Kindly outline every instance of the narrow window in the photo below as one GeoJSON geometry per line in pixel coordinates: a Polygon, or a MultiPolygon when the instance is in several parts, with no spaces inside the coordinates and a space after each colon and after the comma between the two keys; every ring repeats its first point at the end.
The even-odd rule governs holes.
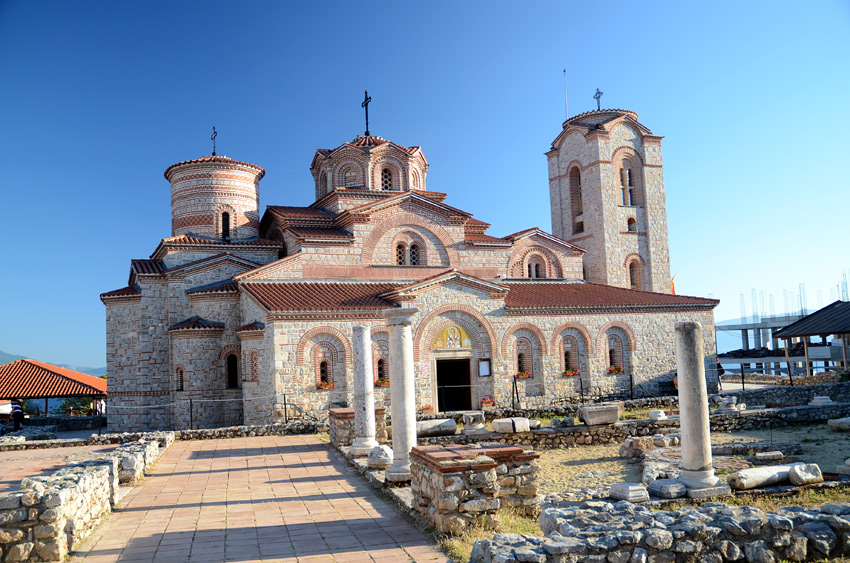
{"type": "Polygon", "coordinates": [[[623,344],[621,339],[619,336],[611,334],[608,338],[608,359],[610,368],[623,368],[623,344]]]}
{"type": "Polygon", "coordinates": [[[616,351],[612,348],[613,349],[609,349],[609,366],[614,367],[618,366],[616,359],[616,351]]]}
{"type": "Polygon", "coordinates": [[[381,173],[381,182],[382,190],[389,191],[393,189],[392,180],[392,173],[390,169],[384,168],[381,173]]]}
{"type": "Polygon", "coordinates": [[[328,365],[327,361],[321,361],[319,370],[320,374],[320,381],[323,383],[329,383],[328,365]]]}
{"type": "Polygon", "coordinates": [[[632,187],[634,186],[633,171],[630,169],[628,169],[628,186],[632,187]]]}
{"type": "Polygon", "coordinates": [[[396,259],[397,265],[401,266],[406,264],[406,250],[404,244],[398,244],[396,248],[396,259]]]}
{"type": "Polygon", "coordinates": [[[626,185],[626,181],[625,170],[622,168],[619,169],[620,180],[621,186],[625,186],[626,185]]]}
{"type": "Polygon", "coordinates": [[[527,268],[528,270],[528,278],[532,278],[533,277],[532,272],[533,274],[532,268],[532,264],[528,264],[527,268]]]}
{"type": "Polygon", "coordinates": [[[184,391],[184,372],[182,369],[178,369],[176,373],[176,391],[184,391]]]}
{"type": "Polygon", "coordinates": [[[419,265],[419,255],[418,246],[415,244],[411,244],[409,248],[409,265],[419,265]]]}
{"type": "Polygon", "coordinates": [[[572,369],[572,355],[571,351],[567,350],[564,353],[564,361],[565,369],[572,369]]]}
{"type": "Polygon", "coordinates": [[[385,368],[385,363],[383,358],[379,359],[378,358],[377,367],[377,371],[378,379],[386,379],[385,368]]]}
{"type": "Polygon", "coordinates": [[[229,354],[226,358],[226,369],[227,389],[234,389],[238,388],[238,357],[234,354],[229,354]]]}
{"type": "Polygon", "coordinates": [[[351,187],[356,186],[356,172],[352,169],[347,169],[344,174],[344,185],[347,187],[351,187]]]}
{"type": "Polygon", "coordinates": [[[641,289],[640,278],[640,270],[638,262],[634,260],[629,263],[628,270],[630,288],[637,290],[641,289]]]}
{"type": "Polygon", "coordinates": [[[636,232],[636,220],[633,218],[629,218],[627,222],[627,228],[628,232],[636,232]]]}
{"type": "Polygon", "coordinates": [[[578,167],[573,167],[570,172],[569,178],[570,200],[570,204],[573,221],[573,234],[584,232],[583,223],[577,220],[578,216],[582,215],[583,211],[581,181],[580,172],[578,167]]]}
{"type": "Polygon", "coordinates": [[[540,265],[537,263],[535,263],[534,266],[534,278],[539,278],[541,277],[540,272],[540,265]]]}
{"type": "Polygon", "coordinates": [[[517,356],[517,370],[518,372],[522,372],[526,371],[525,368],[525,354],[521,353],[520,352],[517,356]]]}
{"type": "Polygon", "coordinates": [[[578,369],[578,343],[574,336],[565,336],[563,340],[564,356],[564,369],[567,370],[578,369]]]}
{"type": "Polygon", "coordinates": [[[228,212],[223,212],[221,217],[222,235],[222,239],[230,239],[230,216],[228,212]]]}

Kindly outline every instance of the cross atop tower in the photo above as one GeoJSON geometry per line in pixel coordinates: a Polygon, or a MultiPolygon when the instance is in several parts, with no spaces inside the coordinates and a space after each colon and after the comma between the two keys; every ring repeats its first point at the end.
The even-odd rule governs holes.
{"type": "Polygon", "coordinates": [[[210,138],[213,142],[213,147],[212,156],[216,156],[216,142],[217,132],[214,126],[213,127],[213,132],[210,138]]]}
{"type": "Polygon", "coordinates": [[[595,93],[593,97],[597,102],[597,110],[601,110],[601,98],[603,94],[603,92],[602,92],[597,88],[595,93]]]}
{"type": "Polygon", "coordinates": [[[368,91],[364,89],[364,100],[361,105],[361,107],[365,108],[366,125],[365,136],[370,136],[369,128],[368,115],[368,104],[372,101],[372,97],[368,96],[368,91]]]}

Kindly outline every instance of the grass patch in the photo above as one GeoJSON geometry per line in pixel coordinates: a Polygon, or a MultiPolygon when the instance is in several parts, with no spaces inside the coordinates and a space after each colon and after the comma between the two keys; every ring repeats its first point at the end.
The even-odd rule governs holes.
{"type": "Polygon", "coordinates": [[[501,527],[499,531],[490,530],[484,527],[483,520],[470,527],[462,534],[455,536],[434,532],[434,539],[437,546],[453,561],[468,561],[475,541],[491,539],[497,533],[512,533],[539,536],[543,536],[538,519],[525,516],[512,509],[500,510],[501,527]]]}

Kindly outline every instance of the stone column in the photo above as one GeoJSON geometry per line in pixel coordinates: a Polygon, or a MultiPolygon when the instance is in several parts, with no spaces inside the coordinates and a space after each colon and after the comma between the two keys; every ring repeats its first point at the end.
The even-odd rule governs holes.
{"type": "Polygon", "coordinates": [[[370,328],[363,326],[354,326],[353,331],[353,350],[354,372],[353,390],[355,438],[349,450],[349,456],[363,456],[368,454],[378,443],[375,438],[376,432],[373,371],[370,328]]]}
{"type": "Polygon", "coordinates": [[[703,489],[715,487],[719,481],[714,472],[712,460],[707,388],[705,378],[702,326],[697,322],[680,322],[675,325],[678,378],[678,391],[680,411],[680,423],[682,458],[682,472],[679,480],[690,489],[703,489]]]}
{"type": "Polygon", "coordinates": [[[413,315],[419,311],[415,308],[403,308],[384,312],[389,331],[389,368],[391,395],[392,441],[393,449],[393,464],[385,471],[385,480],[397,483],[411,480],[409,453],[416,443],[415,382],[414,378],[412,320],[413,315]]]}

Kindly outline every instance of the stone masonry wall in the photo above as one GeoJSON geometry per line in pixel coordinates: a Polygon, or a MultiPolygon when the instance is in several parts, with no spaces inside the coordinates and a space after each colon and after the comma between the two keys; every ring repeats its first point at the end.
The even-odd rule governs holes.
{"type": "Polygon", "coordinates": [[[657,562],[707,562],[742,561],[766,563],[783,560],[792,561],[824,560],[850,554],[850,507],[847,503],[827,504],[819,508],[787,507],[775,512],[765,512],[749,506],[731,506],[713,501],[699,506],[666,511],[651,511],[646,507],[624,502],[585,501],[581,505],[569,508],[543,510],[540,520],[545,537],[522,536],[515,534],[498,534],[491,539],[475,542],[470,558],[470,563],[509,562],[563,563],[578,561],[598,563],[657,562]]]}
{"type": "MultiPolygon", "coordinates": [[[[338,448],[350,446],[356,437],[354,421],[355,412],[353,408],[334,408],[329,410],[328,430],[331,444],[338,448]]],[[[375,412],[376,434],[375,438],[380,443],[387,443],[386,410],[382,407],[376,407],[375,412]]]]}
{"type": "Polygon", "coordinates": [[[457,535],[474,523],[483,520],[487,527],[497,529],[500,521],[497,511],[506,507],[514,507],[530,517],[539,515],[539,500],[537,496],[537,483],[539,467],[534,461],[540,456],[528,447],[483,447],[451,445],[447,446],[415,446],[411,452],[411,489],[414,496],[413,505],[437,530],[457,535]]]}

